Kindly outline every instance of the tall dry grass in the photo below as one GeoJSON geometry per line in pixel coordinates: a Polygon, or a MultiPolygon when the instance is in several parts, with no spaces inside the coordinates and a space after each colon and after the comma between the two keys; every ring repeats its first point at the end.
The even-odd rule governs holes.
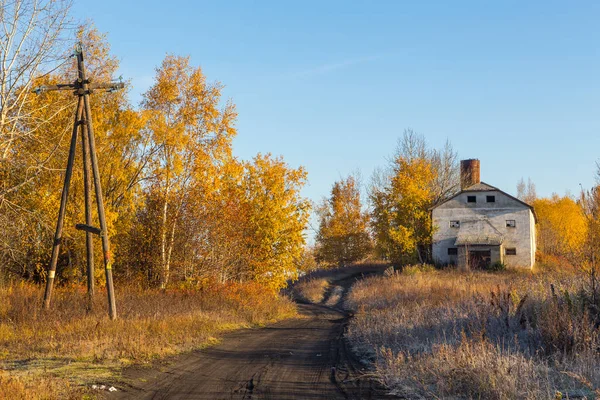
{"type": "Polygon", "coordinates": [[[598,352],[600,341],[596,318],[585,287],[585,277],[577,274],[515,272],[493,273],[422,270],[413,266],[404,272],[368,278],[354,285],[348,297],[347,306],[358,311],[349,328],[348,335],[355,348],[367,359],[375,363],[377,376],[396,393],[407,398],[539,399],[584,397],[595,398],[600,387],[600,357],[598,352]]]}
{"type": "Polygon", "coordinates": [[[58,288],[55,292],[51,310],[45,313],[40,307],[44,289],[31,285],[19,285],[0,290],[0,388],[0,398],[4,396],[3,390],[10,385],[15,394],[26,393],[23,397],[29,398],[31,393],[38,393],[38,385],[46,380],[62,381],[55,397],[71,396],[77,389],[101,379],[113,381],[121,368],[126,365],[147,363],[155,359],[198,348],[215,341],[219,333],[228,330],[262,324],[295,315],[296,309],[290,300],[266,290],[260,285],[250,284],[211,285],[199,290],[145,290],[132,286],[127,288],[121,287],[117,292],[118,320],[110,321],[105,312],[106,297],[102,291],[95,296],[93,312],[85,311],[86,295],[83,287],[58,288]]]}
{"type": "Polygon", "coordinates": [[[376,273],[382,273],[390,264],[382,262],[370,262],[368,263],[355,263],[343,267],[319,269],[313,270],[299,279],[290,286],[291,294],[302,301],[317,304],[325,302],[326,305],[335,306],[342,298],[345,288],[335,285],[335,282],[349,278],[363,276],[376,273]]]}
{"type": "Polygon", "coordinates": [[[295,285],[295,291],[300,299],[304,301],[317,304],[322,302],[324,300],[326,292],[329,287],[329,280],[324,278],[319,278],[316,277],[302,280],[295,285]]]}

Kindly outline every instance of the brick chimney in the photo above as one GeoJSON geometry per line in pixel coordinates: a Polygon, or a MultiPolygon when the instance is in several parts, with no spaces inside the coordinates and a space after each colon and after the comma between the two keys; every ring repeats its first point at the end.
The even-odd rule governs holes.
{"type": "Polygon", "coordinates": [[[465,160],[461,160],[460,165],[460,173],[461,191],[475,184],[480,183],[480,161],[477,159],[469,159],[465,160]]]}

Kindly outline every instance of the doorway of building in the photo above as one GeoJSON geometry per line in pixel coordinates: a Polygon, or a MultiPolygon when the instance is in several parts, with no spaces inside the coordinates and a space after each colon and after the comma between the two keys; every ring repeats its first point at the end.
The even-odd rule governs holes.
{"type": "Polygon", "coordinates": [[[469,264],[472,269],[484,269],[488,268],[491,264],[491,250],[470,250],[469,253],[469,264]]]}

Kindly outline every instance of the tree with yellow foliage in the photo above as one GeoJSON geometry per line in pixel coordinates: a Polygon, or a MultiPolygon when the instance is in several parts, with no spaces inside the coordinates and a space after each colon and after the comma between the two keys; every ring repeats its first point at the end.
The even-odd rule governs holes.
{"type": "MultiPolygon", "coordinates": [[[[292,169],[280,158],[274,158],[269,155],[258,155],[251,161],[241,162],[233,158],[219,166],[211,178],[213,190],[207,191],[205,187],[198,185],[189,187],[189,199],[181,210],[178,227],[175,233],[171,275],[179,281],[196,282],[211,280],[223,283],[231,281],[255,281],[275,290],[284,286],[287,280],[294,277],[297,272],[296,266],[301,259],[305,239],[303,233],[308,220],[309,204],[299,193],[306,180],[306,173],[302,168],[292,169]]],[[[156,243],[160,239],[158,232],[145,228],[156,243]]],[[[144,212],[161,212],[157,208],[150,206],[144,212]]],[[[140,222],[152,224],[152,215],[140,222]]],[[[144,248],[140,255],[148,254],[148,249],[144,248]]],[[[158,191],[156,202],[160,204],[161,199],[158,191]]]]}
{"type": "Polygon", "coordinates": [[[36,95],[30,92],[36,86],[40,76],[48,76],[68,62],[65,40],[68,32],[70,2],[66,1],[41,0],[33,2],[21,0],[0,2],[0,122],[0,282],[6,273],[29,276],[33,264],[37,270],[40,264],[39,251],[45,244],[45,220],[33,207],[33,203],[27,196],[37,194],[33,187],[52,167],[53,156],[60,150],[57,141],[61,136],[52,138],[41,134],[61,109],[37,102],[36,95]],[[40,119],[35,116],[45,113],[50,108],[56,113],[48,113],[49,119],[40,119]]]}
{"type": "Polygon", "coordinates": [[[153,194],[158,191],[161,211],[156,229],[160,232],[160,287],[165,288],[170,279],[171,262],[176,234],[182,211],[188,201],[194,201],[188,195],[192,186],[210,184],[215,165],[231,157],[231,142],[236,133],[234,123],[237,115],[234,107],[231,103],[220,109],[221,91],[222,87],[219,83],[209,84],[200,68],[190,66],[189,57],[180,57],[168,55],[157,70],[156,81],[144,95],[143,107],[148,119],[147,130],[154,147],[154,155],[150,164],[150,183],[147,189],[153,194]]]}
{"type": "MultiPolygon", "coordinates": [[[[301,168],[292,168],[281,158],[259,155],[250,161],[236,160],[230,152],[235,133],[236,108],[230,103],[221,104],[221,85],[208,83],[200,68],[193,67],[186,57],[167,56],[157,71],[155,83],[146,93],[140,111],[130,106],[125,93],[95,93],[91,101],[108,227],[115,253],[115,279],[137,278],[150,286],[166,287],[173,281],[178,284],[196,284],[206,281],[255,281],[275,291],[295,275],[303,253],[310,204],[299,193],[306,181],[306,172],[301,168]]],[[[29,119],[23,119],[17,126],[26,133],[10,144],[10,168],[0,167],[0,280],[7,275],[43,282],[48,263],[69,143],[68,136],[73,123],[74,98],[70,92],[48,92],[27,99],[20,110],[29,119]]],[[[82,170],[76,167],[72,178],[57,275],[60,280],[75,282],[81,279],[85,264],[85,239],[73,226],[84,221],[82,170]]],[[[103,36],[91,27],[83,27],[77,31],[77,40],[83,42],[88,75],[96,82],[110,81],[118,66],[103,36]]],[[[50,84],[72,80],[75,75],[74,64],[66,62],[54,71],[35,78],[35,85],[50,84]]]]}
{"type": "MultiPolygon", "coordinates": [[[[54,91],[32,96],[23,104],[21,112],[29,117],[21,121],[18,127],[28,133],[14,143],[14,152],[10,172],[13,176],[12,182],[22,182],[4,195],[0,212],[3,239],[0,245],[0,256],[12,274],[28,279],[42,280],[48,263],[61,192],[63,175],[68,151],[76,99],[71,92],[58,92],[54,91]]],[[[128,229],[136,208],[136,192],[142,168],[141,157],[141,119],[139,114],[129,106],[125,92],[110,93],[98,92],[91,98],[102,185],[105,190],[105,208],[111,237],[121,227],[128,229]]],[[[83,179],[80,161],[76,161],[72,182],[57,273],[59,278],[78,279],[84,270],[85,250],[81,232],[74,230],[74,225],[85,221],[83,210],[83,179]]],[[[81,41],[86,53],[86,65],[89,76],[97,82],[109,82],[119,66],[117,60],[110,55],[110,49],[104,37],[91,26],[79,28],[76,33],[76,41],[81,41]]],[[[54,71],[35,78],[33,85],[41,85],[69,81],[77,74],[74,59],[65,58],[70,61],[54,71]]],[[[114,247],[118,250],[120,241],[116,239],[114,247]]],[[[75,158],[82,157],[79,150],[75,158]]]]}
{"type": "Polygon", "coordinates": [[[429,149],[424,137],[411,130],[405,130],[394,156],[387,171],[376,173],[370,190],[371,210],[371,225],[376,241],[377,252],[384,258],[397,263],[417,261],[423,263],[429,261],[432,236],[435,227],[432,226],[430,208],[454,194],[458,189],[458,169],[457,156],[448,141],[441,151],[429,149]]]}
{"type": "Polygon", "coordinates": [[[587,225],[587,232],[580,256],[579,261],[583,270],[589,277],[589,287],[591,294],[591,300],[593,305],[593,309],[597,310],[600,305],[600,286],[598,281],[599,275],[598,265],[600,262],[600,163],[597,163],[596,185],[589,191],[582,190],[579,202],[586,219],[587,225]]]}
{"type": "Polygon", "coordinates": [[[547,255],[570,258],[572,259],[580,254],[586,239],[588,226],[585,215],[581,207],[575,200],[568,196],[559,197],[556,193],[550,198],[539,198],[533,201],[533,205],[538,219],[537,230],[538,245],[540,252],[547,255]]]}
{"type": "Polygon", "coordinates": [[[430,244],[433,231],[429,209],[432,205],[432,184],[434,177],[434,172],[431,164],[427,159],[420,157],[411,158],[399,155],[395,160],[395,173],[392,178],[390,195],[392,204],[392,217],[389,229],[389,235],[392,245],[396,247],[400,253],[411,257],[415,255],[422,264],[428,257],[427,249],[430,244]]]}
{"type": "Polygon", "coordinates": [[[288,166],[281,157],[274,158],[270,155],[259,154],[250,162],[244,163],[244,176],[241,186],[245,195],[243,200],[248,208],[248,217],[244,224],[244,236],[249,254],[247,276],[251,279],[262,283],[276,290],[286,285],[286,280],[297,276],[296,264],[302,255],[305,242],[304,231],[308,222],[310,207],[309,202],[299,194],[308,176],[303,168],[293,169],[288,166]]]}
{"type": "Polygon", "coordinates": [[[368,213],[363,212],[358,181],[355,176],[351,175],[334,183],[330,197],[324,200],[317,210],[320,221],[317,237],[317,244],[316,257],[318,262],[328,264],[336,264],[341,266],[365,258],[368,254],[372,247],[368,231],[368,213]]]}

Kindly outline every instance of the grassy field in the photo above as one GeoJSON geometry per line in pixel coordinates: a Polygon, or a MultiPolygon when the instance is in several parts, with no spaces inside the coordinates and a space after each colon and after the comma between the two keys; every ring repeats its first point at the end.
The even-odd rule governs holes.
{"type": "Polygon", "coordinates": [[[600,395],[600,345],[597,300],[592,298],[588,285],[589,277],[575,273],[539,272],[464,273],[450,270],[437,271],[432,268],[408,267],[402,272],[389,272],[384,276],[367,278],[353,286],[347,301],[347,306],[358,311],[348,330],[348,337],[361,355],[375,365],[375,375],[396,394],[409,399],[451,398],[458,399],[541,399],[596,398],[600,395]]]}
{"type": "Polygon", "coordinates": [[[43,312],[40,306],[44,289],[31,285],[21,285],[0,289],[0,398],[25,399],[79,398],[95,394],[90,389],[93,384],[116,385],[122,368],[131,365],[148,365],[154,360],[198,348],[217,341],[219,333],[234,329],[259,325],[295,315],[297,309],[290,300],[267,291],[261,286],[253,284],[235,285],[210,285],[200,290],[144,290],[134,287],[120,287],[117,295],[119,319],[111,322],[105,312],[105,293],[99,292],[94,300],[94,311],[89,313],[85,309],[85,290],[81,287],[58,288],[55,292],[51,312],[43,312]]]}

